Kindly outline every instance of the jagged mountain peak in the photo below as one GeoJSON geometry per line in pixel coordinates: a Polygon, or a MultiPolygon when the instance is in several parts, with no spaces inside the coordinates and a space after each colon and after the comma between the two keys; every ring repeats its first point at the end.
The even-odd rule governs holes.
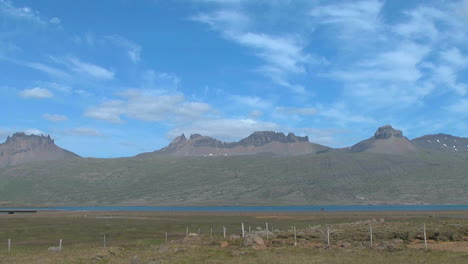
{"type": "MultiPolygon", "coordinates": [[[[256,131],[247,137],[236,142],[224,142],[209,136],[205,136],[198,134],[192,134],[188,140],[184,134],[177,137],[166,147],[154,152],[156,154],[166,154],[178,156],[196,156],[237,155],[252,154],[266,152],[274,153],[282,155],[296,155],[312,153],[325,150],[330,148],[321,145],[310,143],[307,136],[301,137],[291,133],[285,134],[281,132],[267,131],[256,131]]],[[[143,153],[138,156],[147,156],[152,153],[143,153]]]]}
{"type": "Polygon", "coordinates": [[[185,135],[186,134],[181,134],[181,135],[175,138],[170,144],[171,145],[178,145],[183,143],[187,141],[187,139],[185,135]]]}
{"type": "Polygon", "coordinates": [[[5,142],[0,144],[0,167],[19,164],[32,161],[53,160],[57,160],[80,157],[78,155],[55,145],[54,141],[48,134],[47,136],[41,135],[28,135],[23,132],[18,132],[10,136],[8,136],[5,142]]]}
{"type": "Polygon", "coordinates": [[[4,144],[9,144],[17,142],[28,142],[32,144],[54,144],[54,140],[52,139],[51,139],[50,135],[45,136],[43,135],[37,135],[33,134],[29,135],[23,132],[17,132],[12,135],[13,136],[8,136],[4,144]]]}

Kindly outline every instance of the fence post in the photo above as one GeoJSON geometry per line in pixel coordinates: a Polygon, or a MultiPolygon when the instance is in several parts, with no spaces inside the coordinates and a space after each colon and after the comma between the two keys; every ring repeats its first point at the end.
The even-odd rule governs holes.
{"type": "Polygon", "coordinates": [[[186,237],[188,237],[189,233],[189,229],[187,225],[186,227],[186,237]]]}
{"type": "Polygon", "coordinates": [[[425,249],[427,252],[427,241],[426,230],[426,226],[424,222],[423,226],[424,236],[425,249]]]}
{"type": "Polygon", "coordinates": [[[245,238],[245,233],[244,224],[243,222],[241,226],[242,232],[242,237],[245,238]]]}
{"type": "Polygon", "coordinates": [[[105,249],[106,247],[106,236],[104,233],[103,240],[103,245],[105,249]]]}
{"type": "Polygon", "coordinates": [[[297,246],[297,239],[296,228],[294,225],[293,229],[294,233],[294,242],[295,240],[294,245],[297,246]]]}
{"type": "Polygon", "coordinates": [[[11,251],[11,240],[9,237],[8,242],[8,253],[12,252],[11,251]]]}
{"type": "Polygon", "coordinates": [[[214,236],[213,235],[213,229],[214,228],[210,227],[210,237],[214,236]]]}
{"type": "Polygon", "coordinates": [[[225,240],[226,237],[226,228],[223,224],[223,236],[225,240]]]}
{"type": "Polygon", "coordinates": [[[59,244],[59,251],[63,250],[62,249],[62,239],[60,239],[59,244]]]}
{"type": "Polygon", "coordinates": [[[327,245],[330,246],[330,233],[328,225],[327,228],[327,245]]]}
{"type": "Polygon", "coordinates": [[[370,247],[373,247],[373,230],[371,225],[370,228],[370,247]]]}
{"type": "Polygon", "coordinates": [[[267,242],[269,239],[269,233],[268,222],[266,222],[266,234],[267,242]]]}
{"type": "Polygon", "coordinates": [[[165,241],[167,245],[168,242],[168,232],[165,232],[165,241]]]}

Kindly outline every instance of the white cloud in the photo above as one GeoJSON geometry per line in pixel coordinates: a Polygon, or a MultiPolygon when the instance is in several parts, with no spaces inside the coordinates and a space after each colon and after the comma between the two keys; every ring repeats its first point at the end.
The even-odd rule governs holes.
{"type": "Polygon", "coordinates": [[[307,71],[305,66],[312,63],[323,63],[323,59],[318,59],[304,51],[306,44],[304,40],[298,35],[287,34],[277,35],[255,32],[251,28],[251,21],[245,14],[239,11],[229,10],[220,10],[215,12],[200,14],[191,19],[208,25],[214,30],[220,32],[223,37],[236,43],[252,50],[257,57],[263,60],[264,65],[258,67],[256,70],[264,74],[270,78],[277,84],[289,88],[294,92],[303,93],[303,87],[294,84],[287,80],[290,75],[303,74],[307,71]]]}
{"type": "Polygon", "coordinates": [[[355,1],[333,4],[317,6],[314,6],[310,12],[311,17],[316,20],[315,23],[334,26],[341,32],[340,37],[355,38],[356,34],[371,33],[375,33],[381,25],[380,13],[384,2],[375,0],[369,0],[367,1],[355,1]]]}
{"type": "Polygon", "coordinates": [[[132,62],[136,63],[140,61],[140,57],[142,49],[141,46],[130,40],[118,35],[114,35],[110,36],[106,36],[105,39],[113,43],[126,49],[127,49],[127,54],[132,61],[132,62]]]}
{"type": "Polygon", "coordinates": [[[359,114],[354,114],[354,112],[349,110],[344,103],[337,103],[330,106],[324,107],[323,106],[319,107],[319,115],[327,118],[341,126],[344,126],[350,123],[373,124],[377,122],[371,117],[359,114]]]}
{"type": "Polygon", "coordinates": [[[263,115],[263,112],[258,110],[254,110],[249,113],[249,118],[253,119],[257,119],[263,115]]]}
{"type": "Polygon", "coordinates": [[[22,91],[18,93],[18,95],[24,98],[36,98],[43,99],[53,97],[53,93],[48,90],[44,88],[36,87],[34,88],[28,89],[22,90],[22,91]]]}
{"type": "Polygon", "coordinates": [[[248,106],[252,108],[259,108],[263,109],[272,107],[271,106],[271,102],[257,96],[247,96],[233,95],[229,98],[237,104],[245,105],[248,106]]]}
{"type": "Polygon", "coordinates": [[[62,21],[58,18],[56,17],[54,17],[50,19],[49,22],[49,23],[54,24],[60,24],[61,22],[62,21]]]}
{"type": "Polygon", "coordinates": [[[247,16],[241,12],[234,10],[220,10],[210,13],[201,13],[196,16],[192,17],[192,20],[207,24],[214,30],[219,31],[227,36],[233,32],[238,32],[243,31],[247,28],[251,21],[248,16],[247,16]]]}
{"type": "Polygon", "coordinates": [[[177,90],[177,89],[181,82],[178,76],[177,76],[173,74],[162,72],[157,72],[153,70],[147,70],[143,72],[142,77],[143,83],[143,87],[149,89],[172,90],[177,90]]]}
{"type": "Polygon", "coordinates": [[[455,113],[462,114],[466,116],[468,112],[468,99],[460,99],[460,100],[453,104],[448,107],[447,109],[455,113]]]}
{"type": "Polygon", "coordinates": [[[0,14],[2,14],[11,18],[19,20],[29,21],[40,25],[44,25],[46,24],[40,17],[39,12],[29,7],[15,7],[12,3],[11,1],[5,0],[0,0],[0,14]]]}
{"type": "Polygon", "coordinates": [[[441,52],[440,55],[442,61],[446,63],[455,67],[457,67],[464,68],[468,66],[468,56],[463,54],[458,48],[454,47],[453,47],[449,49],[441,52]]]}
{"type": "Polygon", "coordinates": [[[60,122],[67,121],[68,119],[68,117],[64,115],[55,114],[51,114],[45,113],[44,115],[43,113],[43,118],[50,121],[55,122],[60,122]]]}
{"type": "Polygon", "coordinates": [[[81,73],[99,79],[103,79],[107,80],[115,78],[114,77],[114,72],[113,72],[102,67],[97,65],[85,62],[82,61],[77,58],[73,57],[70,57],[66,60],[69,62],[68,66],[74,71],[78,73],[81,73]]]}
{"type": "Polygon", "coordinates": [[[24,132],[25,134],[30,135],[42,135],[46,134],[42,131],[38,129],[34,128],[29,128],[31,129],[26,129],[24,132]]]}
{"type": "Polygon", "coordinates": [[[318,113],[317,109],[313,108],[307,108],[289,107],[277,107],[276,110],[278,112],[290,115],[309,115],[307,116],[315,115],[318,113]]]}
{"type": "Polygon", "coordinates": [[[25,62],[24,65],[29,67],[40,71],[50,75],[54,77],[61,78],[69,78],[70,76],[68,73],[60,69],[46,65],[41,63],[31,62],[25,62]]]}
{"type": "Polygon", "coordinates": [[[70,129],[65,131],[65,134],[69,135],[86,136],[99,137],[103,137],[103,134],[97,130],[93,128],[81,127],[76,128],[70,129]]]}
{"type": "Polygon", "coordinates": [[[92,107],[88,109],[85,113],[85,116],[113,123],[122,123],[122,121],[120,117],[124,112],[125,114],[125,108],[124,110],[125,105],[123,101],[119,100],[110,100],[112,101],[107,101],[102,103],[100,106],[96,107],[92,107]]]}
{"type": "Polygon", "coordinates": [[[119,95],[124,99],[120,100],[114,100],[103,102],[100,106],[91,108],[86,111],[85,116],[114,123],[122,123],[121,115],[124,115],[129,118],[150,122],[171,121],[183,120],[188,119],[192,120],[200,117],[212,110],[211,106],[205,103],[187,101],[183,95],[179,94],[167,94],[163,91],[129,90],[119,95]]]}

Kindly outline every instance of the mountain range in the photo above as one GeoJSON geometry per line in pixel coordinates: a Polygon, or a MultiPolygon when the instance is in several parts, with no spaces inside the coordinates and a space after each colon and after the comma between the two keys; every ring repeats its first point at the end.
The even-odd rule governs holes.
{"type": "Polygon", "coordinates": [[[258,204],[301,204],[434,203],[468,203],[468,139],[444,134],[428,135],[409,140],[401,131],[388,125],[378,128],[373,136],[350,147],[337,149],[309,142],[309,138],[278,132],[264,131],[256,132],[237,142],[223,142],[213,138],[196,134],[188,138],[183,134],[173,140],[168,146],[154,152],[142,153],[133,157],[110,159],[84,158],[57,146],[50,137],[15,133],[0,145],[0,201],[19,203],[78,205],[87,204],[153,205],[258,204]]]}

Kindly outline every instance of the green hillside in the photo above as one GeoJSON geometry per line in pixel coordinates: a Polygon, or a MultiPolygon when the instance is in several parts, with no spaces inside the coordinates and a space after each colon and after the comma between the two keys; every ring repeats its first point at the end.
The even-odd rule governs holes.
{"type": "Polygon", "coordinates": [[[402,203],[468,204],[468,154],[456,154],[437,152],[421,151],[403,155],[392,155],[369,153],[348,153],[337,151],[330,151],[321,154],[290,157],[279,157],[266,154],[260,155],[217,157],[154,157],[150,159],[132,158],[108,159],[78,159],[31,163],[0,169],[0,201],[9,201],[17,203],[84,205],[126,204],[131,205],[200,205],[269,204],[273,205],[286,204],[345,204],[402,203]]]}

